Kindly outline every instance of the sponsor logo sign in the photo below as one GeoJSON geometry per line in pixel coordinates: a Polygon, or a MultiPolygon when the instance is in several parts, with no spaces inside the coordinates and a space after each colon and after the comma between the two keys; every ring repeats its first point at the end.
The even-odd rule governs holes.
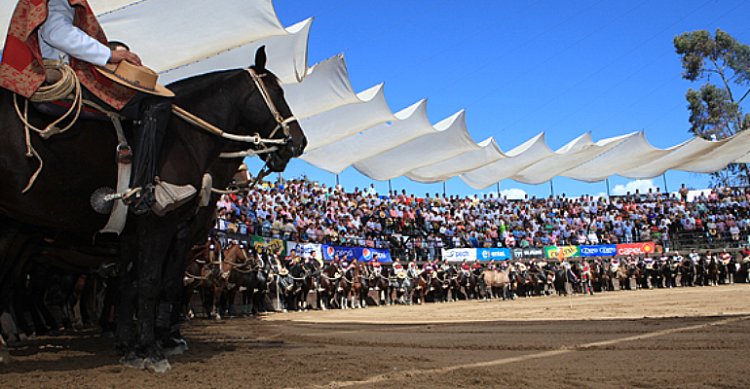
{"type": "Polygon", "coordinates": [[[336,246],[322,245],[323,259],[326,260],[332,260],[337,254],[342,261],[346,257],[348,261],[355,259],[361,262],[368,262],[373,260],[376,253],[378,261],[379,263],[389,263],[393,261],[390,254],[390,250],[373,248],[352,247],[336,246]]]}
{"type": "Polygon", "coordinates": [[[544,250],[541,248],[533,247],[529,247],[531,248],[526,248],[522,249],[523,255],[525,257],[542,257],[544,254],[544,250]]]}
{"type": "Polygon", "coordinates": [[[654,242],[644,242],[640,243],[617,244],[617,255],[621,256],[636,255],[644,255],[651,254],[655,252],[655,246],[654,242]]]}
{"type": "Polygon", "coordinates": [[[507,248],[480,248],[476,249],[477,253],[476,255],[477,259],[481,261],[501,260],[511,260],[512,256],[511,250],[507,248]]]}
{"type": "Polygon", "coordinates": [[[477,249],[469,248],[460,248],[456,249],[442,249],[442,258],[450,262],[476,261],[477,259],[477,249]]]}
{"type": "Polygon", "coordinates": [[[578,246],[546,246],[544,249],[546,257],[551,259],[564,258],[572,258],[580,256],[580,251],[578,246]]]}
{"type": "Polygon", "coordinates": [[[322,244],[307,243],[287,242],[287,252],[291,252],[291,250],[295,250],[301,257],[308,258],[323,258],[322,248],[322,244]]]}
{"type": "Polygon", "coordinates": [[[596,257],[613,256],[617,255],[617,246],[613,244],[609,244],[605,245],[588,245],[580,246],[580,255],[583,257],[596,257]]]}
{"type": "Polygon", "coordinates": [[[282,257],[286,255],[286,245],[284,241],[279,239],[269,238],[253,235],[251,238],[251,243],[252,247],[256,252],[260,252],[264,250],[268,250],[269,252],[274,253],[280,252],[282,257]]]}

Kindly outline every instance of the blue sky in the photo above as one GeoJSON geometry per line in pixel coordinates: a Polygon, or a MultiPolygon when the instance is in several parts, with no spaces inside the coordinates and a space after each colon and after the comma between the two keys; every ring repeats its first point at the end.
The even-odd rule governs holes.
{"type": "MultiPolygon", "coordinates": [[[[660,1],[532,1],[514,2],[494,0],[430,1],[275,0],[278,16],[284,25],[290,25],[311,16],[315,17],[309,43],[309,65],[343,52],[353,86],[357,92],[385,81],[386,98],[394,113],[424,97],[428,99],[428,114],[433,124],[461,109],[466,109],[468,130],[476,142],[493,135],[503,150],[509,150],[543,130],[552,149],[558,148],[585,131],[591,131],[595,140],[645,129],[648,138],[656,147],[667,147],[688,139],[688,116],[684,94],[689,87],[700,87],[682,79],[679,57],[674,52],[672,38],[685,31],[722,28],[744,43],[750,44],[750,2],[742,0],[660,1]]],[[[572,195],[604,193],[605,183],[587,184],[563,178],[554,179],[555,192],[572,195]]],[[[284,175],[288,177],[303,175],[332,185],[335,175],[295,160],[284,175]]],[[[668,189],[674,190],[683,182],[694,188],[706,187],[708,179],[705,175],[667,172],[668,189]]],[[[403,178],[392,181],[393,187],[420,194],[442,192],[442,184],[423,185],[403,178]]],[[[501,182],[501,189],[517,188],[536,196],[550,195],[550,184],[531,186],[508,180],[501,182]]],[[[345,188],[368,186],[372,181],[350,168],[339,176],[345,188]]],[[[459,179],[451,179],[446,185],[448,194],[477,194],[459,179]]],[[[626,185],[632,180],[612,176],[609,186],[626,185]]],[[[387,191],[388,182],[374,182],[380,191],[387,191]]],[[[652,184],[663,187],[662,177],[657,177],[652,184]]],[[[256,160],[250,166],[260,168],[256,160]]]]}

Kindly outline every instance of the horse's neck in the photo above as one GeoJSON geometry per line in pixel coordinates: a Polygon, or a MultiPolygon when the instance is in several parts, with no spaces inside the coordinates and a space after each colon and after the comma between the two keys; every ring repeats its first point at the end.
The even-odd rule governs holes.
{"type": "MultiPolygon", "coordinates": [[[[214,74],[210,74],[176,84],[175,90],[177,97],[175,104],[209,123],[227,132],[234,133],[239,127],[241,112],[232,105],[230,93],[238,87],[236,81],[232,82],[233,77],[221,76],[214,74]],[[215,91],[222,91],[221,95],[215,91]]],[[[194,169],[201,174],[211,170],[214,177],[220,176],[220,181],[228,182],[242,161],[238,159],[226,161],[219,160],[219,155],[227,141],[194,126],[174,116],[169,127],[173,130],[166,136],[172,140],[164,142],[169,146],[164,150],[165,154],[175,153],[184,156],[186,152],[191,161],[185,161],[184,157],[177,160],[184,162],[192,162],[194,169]],[[222,169],[216,169],[213,165],[218,165],[222,169]]],[[[173,167],[162,174],[178,174],[184,170],[185,165],[173,167]]]]}

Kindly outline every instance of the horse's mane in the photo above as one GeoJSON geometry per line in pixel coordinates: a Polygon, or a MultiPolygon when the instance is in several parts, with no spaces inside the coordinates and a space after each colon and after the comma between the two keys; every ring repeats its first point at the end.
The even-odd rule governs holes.
{"type": "MultiPolygon", "coordinates": [[[[204,91],[208,88],[219,83],[226,81],[238,74],[246,71],[246,69],[231,69],[227,70],[222,70],[193,76],[173,82],[166,86],[178,96],[185,96],[194,91],[204,91]]],[[[266,69],[258,70],[255,66],[251,66],[256,72],[261,73],[277,82],[279,81],[276,75],[266,69]]]]}
{"type": "Polygon", "coordinates": [[[232,69],[212,72],[193,76],[173,82],[166,86],[178,96],[188,94],[193,91],[203,91],[207,88],[217,83],[225,81],[243,70],[241,69],[232,69]]]}

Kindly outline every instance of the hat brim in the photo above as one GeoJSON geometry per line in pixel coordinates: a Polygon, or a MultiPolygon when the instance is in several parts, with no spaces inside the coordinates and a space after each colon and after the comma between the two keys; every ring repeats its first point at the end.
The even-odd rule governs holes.
{"type": "Polygon", "coordinates": [[[101,74],[118,84],[137,91],[152,95],[163,97],[174,97],[175,95],[171,90],[160,84],[155,84],[154,89],[150,89],[144,88],[138,85],[133,84],[126,80],[120,77],[109,69],[97,66],[93,67],[101,74]]]}

